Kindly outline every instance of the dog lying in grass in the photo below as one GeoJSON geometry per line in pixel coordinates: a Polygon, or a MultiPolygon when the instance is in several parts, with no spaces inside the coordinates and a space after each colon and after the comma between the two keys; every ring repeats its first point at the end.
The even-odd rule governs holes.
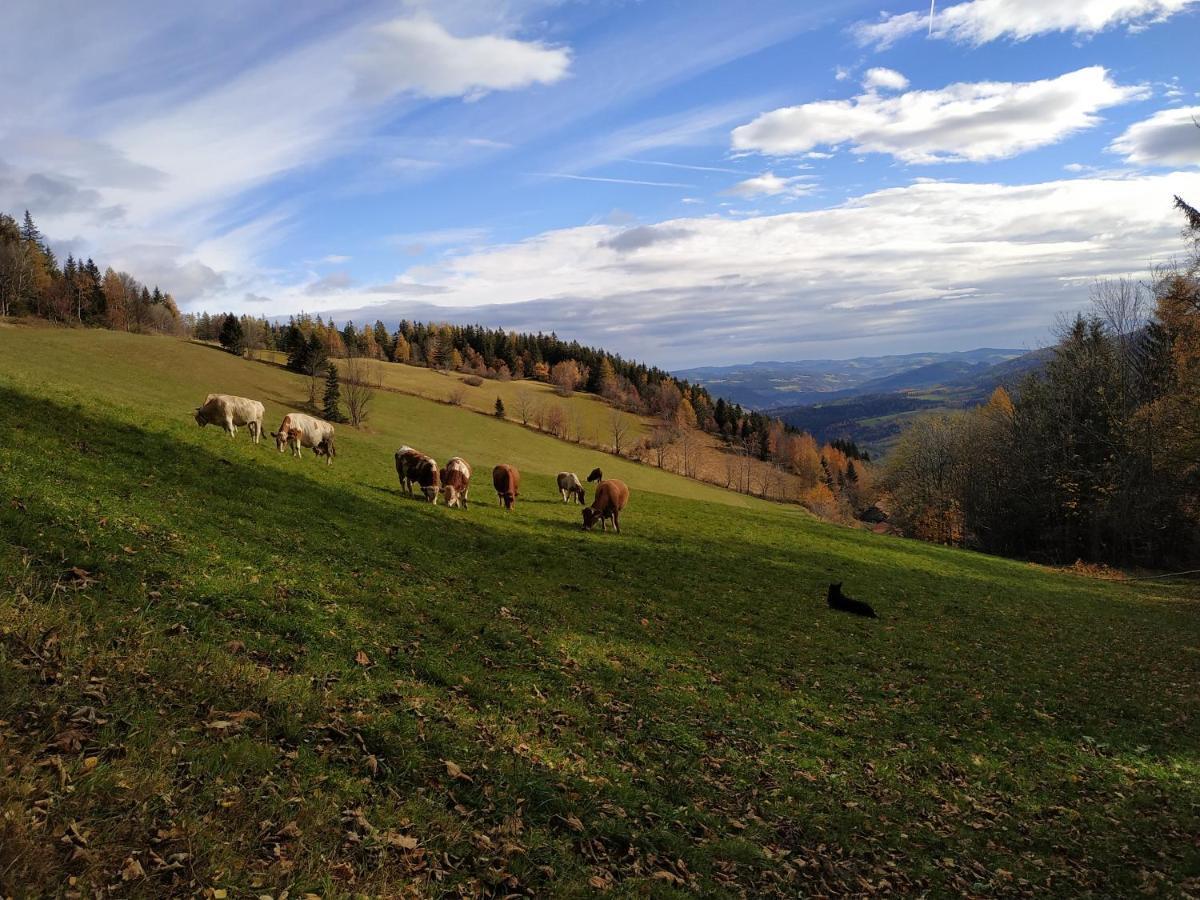
{"type": "Polygon", "coordinates": [[[829,584],[827,599],[828,606],[832,609],[838,610],[869,618],[879,618],[870,604],[850,597],[842,593],[842,582],[829,584]]]}

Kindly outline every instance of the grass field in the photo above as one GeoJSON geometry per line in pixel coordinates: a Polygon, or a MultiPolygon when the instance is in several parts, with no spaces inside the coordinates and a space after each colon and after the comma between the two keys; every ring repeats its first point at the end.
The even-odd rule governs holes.
{"type": "MultiPolygon", "coordinates": [[[[611,407],[595,396],[584,393],[574,393],[567,397],[559,396],[551,385],[530,380],[509,381],[487,380],[480,386],[468,385],[462,373],[436,371],[426,367],[373,361],[365,363],[377,372],[381,383],[386,388],[446,403],[453,393],[460,393],[463,408],[492,415],[498,396],[504,404],[508,418],[518,421],[522,395],[526,396],[530,407],[557,405],[564,410],[572,440],[579,431],[583,443],[595,445],[611,444],[610,423],[611,407]]],[[[645,417],[624,414],[628,432],[624,439],[627,446],[631,446],[651,430],[645,417]]],[[[283,365],[287,355],[278,351],[257,351],[256,355],[262,359],[283,365]]]]}
{"type": "Polygon", "coordinates": [[[210,390],[263,398],[271,427],[305,395],[301,378],[198,345],[111,333],[0,327],[0,894],[26,897],[106,890],[117,896],[494,895],[779,896],[890,893],[1186,896],[1200,891],[1200,594],[1193,583],[1101,581],[823,524],[798,509],[771,505],[564,443],[481,415],[401,394],[380,395],[369,431],[341,427],[333,468],[195,426],[190,412],[210,390]],[[478,474],[469,511],[436,508],[398,496],[390,453],[403,441],[439,457],[463,454],[478,474]],[[553,474],[600,465],[632,487],[622,535],[581,532],[578,508],[559,504],[553,474]],[[822,596],[831,579],[874,604],[883,620],[868,623],[826,610],[822,596]],[[496,507],[487,472],[501,460],[523,469],[522,496],[512,514],[496,507]]]}

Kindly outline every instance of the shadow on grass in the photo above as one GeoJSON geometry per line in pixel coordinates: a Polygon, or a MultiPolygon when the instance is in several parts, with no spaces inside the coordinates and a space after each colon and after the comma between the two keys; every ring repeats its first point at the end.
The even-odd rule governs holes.
{"type": "MultiPolygon", "coordinates": [[[[380,584],[435,585],[443,597],[440,613],[449,629],[467,634],[503,604],[526,603],[554,634],[605,632],[648,657],[671,657],[693,667],[780,676],[831,669],[866,691],[916,658],[932,656],[963,695],[978,690],[1002,696],[1034,690],[1066,699],[1071,687],[1061,683],[1061,669],[1107,645],[1108,671],[1133,663],[1140,644],[1123,653],[1119,633],[1124,624],[1142,625],[1124,604],[1092,609],[1078,598],[1081,580],[1039,576],[1018,565],[919,544],[880,541],[840,528],[810,528],[789,541],[787,533],[764,533],[753,512],[658,498],[677,523],[633,517],[619,535],[584,533],[572,508],[559,523],[491,510],[471,515],[486,503],[477,500],[461,515],[377,485],[349,486],[324,466],[266,465],[253,454],[276,454],[273,448],[209,444],[199,432],[189,441],[175,433],[150,430],[0,388],[0,415],[21,429],[20,445],[40,454],[79,462],[78,470],[56,473],[77,485],[76,503],[89,495],[114,498],[163,494],[151,507],[183,540],[160,557],[124,554],[98,559],[95,536],[82,538],[65,526],[67,499],[36,496],[45,486],[29,477],[28,512],[8,505],[0,515],[8,536],[41,558],[86,559],[129,585],[157,579],[182,556],[190,566],[208,565],[206,546],[221,546],[220,567],[266,569],[269,578],[371,571],[380,584]],[[840,580],[880,608],[883,623],[861,623],[826,610],[821,598],[830,580],[840,580]],[[646,611],[662,615],[665,626],[654,630],[633,627],[646,611]],[[948,646],[972,647],[978,656],[939,657],[948,646]],[[869,644],[878,656],[865,668],[853,651],[869,644]],[[1049,647],[1026,630],[1030,626],[1058,635],[1049,647]],[[987,604],[970,595],[973,590],[1001,595],[987,604]],[[988,627],[990,647],[979,645],[979,628],[988,627]],[[504,591],[493,587],[499,572],[509,581],[504,591]],[[1060,604],[1044,603],[1050,593],[1062,597],[1060,604]]],[[[329,587],[330,597],[351,608],[364,602],[344,580],[329,587]]],[[[1064,719],[1103,732],[1104,705],[1064,719]]],[[[833,685],[820,691],[836,709],[849,706],[833,685]]],[[[533,498],[528,505],[545,509],[564,505],[556,498],[533,498]]],[[[953,709],[927,708],[929,721],[940,721],[953,709]]],[[[379,612],[363,606],[363,622],[379,612]]]]}

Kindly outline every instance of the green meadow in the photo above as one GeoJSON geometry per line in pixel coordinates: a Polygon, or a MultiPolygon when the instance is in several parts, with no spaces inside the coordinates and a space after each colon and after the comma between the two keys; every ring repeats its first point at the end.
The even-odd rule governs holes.
{"type": "Polygon", "coordinates": [[[468,409],[391,391],[378,394],[366,428],[339,427],[334,466],[194,425],[192,411],[210,391],[263,399],[269,431],[307,396],[304,380],[272,364],[244,361],[202,345],[109,332],[0,327],[0,894],[18,897],[68,895],[257,897],[450,896],[786,896],[846,894],[1188,896],[1200,891],[1200,589],[1184,580],[1106,581],[830,525],[794,507],[772,505],[561,441],[468,409]],[[391,453],[405,442],[439,459],[461,454],[476,471],[469,510],[436,508],[399,494],[391,453]],[[554,474],[600,467],[632,488],[621,534],[581,531],[579,507],[560,503],[554,474]],[[522,494],[512,513],[498,508],[489,472],[500,461],[522,469],[522,494]],[[874,604],[882,619],[866,622],[825,608],[829,581],[874,604]]]}

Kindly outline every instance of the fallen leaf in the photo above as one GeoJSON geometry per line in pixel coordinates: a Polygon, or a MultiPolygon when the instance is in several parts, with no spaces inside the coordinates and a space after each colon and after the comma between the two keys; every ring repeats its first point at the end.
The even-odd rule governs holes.
{"type": "Polygon", "coordinates": [[[452,778],[469,782],[474,781],[471,777],[463,772],[463,771],[455,762],[448,760],[444,760],[447,773],[452,778]]]}
{"type": "Polygon", "coordinates": [[[405,850],[416,850],[419,844],[418,840],[414,837],[389,833],[386,837],[387,843],[392,846],[405,850]]]}
{"type": "Polygon", "coordinates": [[[123,881],[132,881],[139,878],[144,878],[146,873],[140,863],[135,859],[130,857],[125,860],[121,870],[121,877],[123,881]]]}
{"type": "Polygon", "coordinates": [[[371,665],[371,660],[365,651],[360,649],[356,653],[354,659],[357,664],[361,666],[366,667],[371,665]]]}

